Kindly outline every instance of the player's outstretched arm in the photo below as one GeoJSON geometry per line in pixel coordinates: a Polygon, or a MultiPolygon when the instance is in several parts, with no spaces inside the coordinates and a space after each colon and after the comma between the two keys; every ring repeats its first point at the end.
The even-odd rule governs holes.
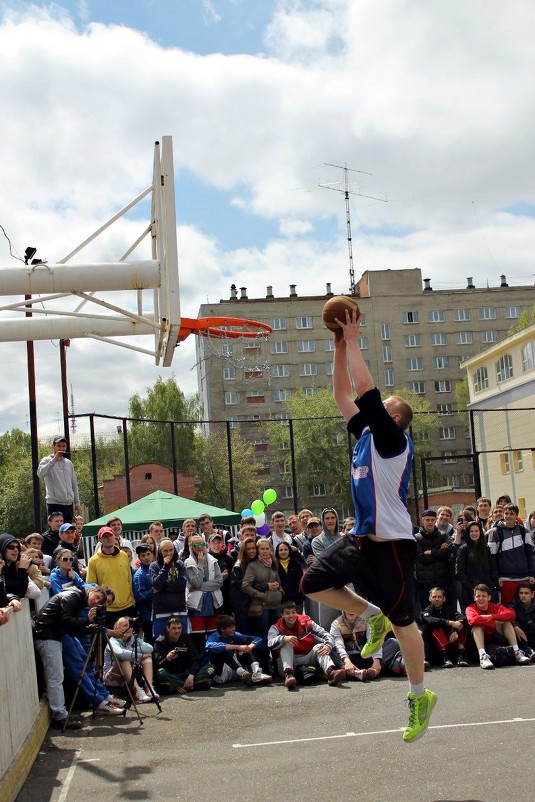
{"type": "Polygon", "coordinates": [[[334,336],[335,349],[333,367],[333,395],[340,411],[347,423],[358,411],[354,401],[354,394],[348,369],[346,343],[341,332],[337,332],[334,336]]]}
{"type": "Polygon", "coordinates": [[[346,355],[349,372],[351,378],[356,392],[359,397],[375,387],[375,382],[364,360],[358,343],[358,339],[360,331],[361,314],[357,317],[355,310],[352,310],[351,315],[347,309],[345,315],[345,321],[336,319],[342,329],[343,335],[343,339],[346,345],[346,355]]]}

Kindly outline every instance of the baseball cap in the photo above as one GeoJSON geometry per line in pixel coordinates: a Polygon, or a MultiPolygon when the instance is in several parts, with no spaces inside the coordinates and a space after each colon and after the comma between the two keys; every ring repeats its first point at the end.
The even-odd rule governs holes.
{"type": "Polygon", "coordinates": [[[312,524],[320,524],[321,526],[321,522],[319,518],[314,516],[309,518],[307,523],[307,527],[311,525],[312,524]]]}
{"type": "Polygon", "coordinates": [[[222,536],[218,533],[214,533],[208,538],[208,542],[210,542],[216,539],[223,540],[222,536]]]}
{"type": "Polygon", "coordinates": [[[71,530],[75,530],[77,528],[71,523],[65,523],[60,526],[59,530],[60,534],[71,530]]]}
{"type": "Polygon", "coordinates": [[[59,436],[55,436],[52,442],[53,445],[55,445],[61,442],[67,442],[66,438],[64,436],[58,435],[59,436]]]}
{"type": "Polygon", "coordinates": [[[97,535],[97,536],[100,540],[104,534],[109,534],[114,535],[114,534],[113,530],[109,527],[108,526],[104,526],[99,529],[97,535]]]}
{"type": "Polygon", "coordinates": [[[436,518],[437,514],[435,510],[431,509],[427,509],[423,511],[422,517],[432,517],[436,518]]]}
{"type": "Polygon", "coordinates": [[[150,552],[151,552],[151,548],[147,543],[143,543],[136,546],[136,554],[139,555],[143,553],[150,552]]]}

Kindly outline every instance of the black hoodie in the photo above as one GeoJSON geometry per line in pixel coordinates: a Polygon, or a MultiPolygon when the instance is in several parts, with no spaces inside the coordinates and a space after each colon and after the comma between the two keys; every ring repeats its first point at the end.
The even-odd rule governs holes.
{"type": "Polygon", "coordinates": [[[18,548],[17,563],[20,558],[21,548],[20,541],[13,536],[7,533],[2,533],[0,536],[0,560],[4,560],[3,576],[6,594],[12,594],[20,598],[24,598],[28,587],[28,573],[26,569],[21,568],[17,568],[15,561],[8,564],[5,558],[5,552],[7,545],[13,542],[17,544],[18,548]]]}

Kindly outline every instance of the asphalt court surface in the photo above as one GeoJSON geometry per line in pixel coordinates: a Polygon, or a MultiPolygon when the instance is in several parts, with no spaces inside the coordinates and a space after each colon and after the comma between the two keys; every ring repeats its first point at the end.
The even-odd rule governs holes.
{"type": "Polygon", "coordinates": [[[51,729],[17,802],[87,802],[119,800],[240,800],[260,802],[320,798],[326,802],[350,796],[367,802],[375,799],[418,802],[510,802],[530,797],[532,788],[535,726],[535,664],[483,671],[479,667],[436,669],[426,674],[426,684],[439,695],[428,733],[416,743],[404,744],[400,734],[407,721],[406,680],[386,678],[369,683],[348,682],[334,689],[322,684],[290,692],[277,682],[270,687],[229,686],[209,692],[163,698],[161,715],[153,704],[138,707],[145,721],[141,728],[132,710],[124,718],[85,718],[84,729],[63,735],[51,729]]]}

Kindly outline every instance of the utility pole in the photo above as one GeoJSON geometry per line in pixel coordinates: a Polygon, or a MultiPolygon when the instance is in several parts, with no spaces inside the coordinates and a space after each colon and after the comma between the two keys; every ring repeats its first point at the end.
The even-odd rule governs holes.
{"type": "MultiPolygon", "coordinates": [[[[350,195],[356,195],[360,197],[376,200],[383,202],[387,202],[387,198],[367,195],[358,191],[351,190],[349,187],[349,172],[353,172],[368,175],[372,175],[372,173],[343,166],[330,163],[323,163],[328,166],[344,170],[344,186],[342,187],[326,183],[319,183],[319,187],[344,193],[345,199],[347,236],[349,259],[349,271],[350,285],[349,290],[352,296],[356,294],[355,277],[353,263],[352,238],[351,228],[350,205],[350,195]]],[[[337,185],[341,182],[335,182],[337,185]]]]}

